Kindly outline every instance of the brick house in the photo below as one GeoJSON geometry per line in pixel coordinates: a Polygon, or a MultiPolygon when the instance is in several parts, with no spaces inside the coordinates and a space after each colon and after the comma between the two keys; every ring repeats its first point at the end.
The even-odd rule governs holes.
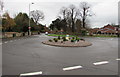
{"type": "Polygon", "coordinates": [[[118,25],[113,26],[109,24],[101,28],[95,28],[91,30],[91,33],[94,34],[104,34],[115,35],[119,33],[120,33],[120,27],[119,29],[118,25]]]}

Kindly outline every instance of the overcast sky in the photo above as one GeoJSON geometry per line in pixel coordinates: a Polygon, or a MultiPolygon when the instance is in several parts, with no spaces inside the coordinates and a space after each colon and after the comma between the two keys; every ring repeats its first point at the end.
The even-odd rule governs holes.
{"type": "Polygon", "coordinates": [[[14,17],[14,15],[20,13],[18,12],[23,12],[28,13],[29,11],[29,3],[34,2],[34,5],[31,5],[31,11],[34,10],[39,10],[43,11],[45,15],[45,19],[40,23],[45,24],[48,26],[51,22],[52,21],[56,19],[56,18],[59,14],[60,8],[64,6],[67,7],[71,4],[73,4],[77,6],[75,7],[79,7],[80,2],[86,1],[87,2],[90,4],[91,4],[92,11],[95,15],[90,19],[90,26],[93,27],[102,27],[107,24],[114,23],[114,24],[118,24],[118,3],[120,0],[3,0],[4,2],[4,11],[6,11],[10,13],[10,16],[14,17]]]}

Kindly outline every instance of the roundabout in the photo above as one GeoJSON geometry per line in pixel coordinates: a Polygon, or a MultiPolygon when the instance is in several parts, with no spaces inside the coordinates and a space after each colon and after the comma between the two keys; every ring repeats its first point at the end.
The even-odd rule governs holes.
{"type": "Polygon", "coordinates": [[[47,41],[43,41],[42,43],[48,45],[62,47],[85,47],[90,46],[93,44],[89,42],[84,40],[85,39],[81,39],[77,37],[59,37],[58,35],[58,38],[51,39],[47,41]]]}

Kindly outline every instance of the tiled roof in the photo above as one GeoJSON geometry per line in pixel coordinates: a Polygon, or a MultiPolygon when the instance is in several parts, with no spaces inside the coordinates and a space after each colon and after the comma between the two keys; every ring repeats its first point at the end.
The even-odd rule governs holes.
{"type": "MultiPolygon", "coordinates": [[[[114,27],[108,24],[108,25],[105,26],[99,29],[100,28],[95,28],[90,31],[92,32],[96,32],[101,31],[103,33],[116,33],[117,31],[116,32],[116,27],[114,27]]],[[[119,33],[120,31],[120,30],[118,31],[119,33]]]]}

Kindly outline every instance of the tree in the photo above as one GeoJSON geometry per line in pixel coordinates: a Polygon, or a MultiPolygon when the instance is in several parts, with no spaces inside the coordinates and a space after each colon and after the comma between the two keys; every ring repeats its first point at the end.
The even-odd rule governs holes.
{"type": "MultiPolygon", "coordinates": [[[[15,25],[14,30],[18,31],[19,32],[27,32],[28,31],[29,23],[29,18],[27,14],[26,13],[22,13],[20,12],[14,19],[16,23],[16,27],[15,25]]],[[[31,17],[30,22],[31,24],[30,25],[32,28],[35,27],[36,24],[35,23],[31,17]]]]}
{"type": "Polygon", "coordinates": [[[14,19],[16,23],[17,32],[18,31],[23,32],[27,32],[28,30],[28,28],[27,28],[29,24],[28,21],[29,23],[29,19],[27,14],[26,13],[22,13],[20,12],[14,19]],[[24,28],[25,28],[25,29],[24,30],[24,28]]]}
{"type": "Polygon", "coordinates": [[[4,32],[6,30],[11,31],[11,29],[17,24],[13,21],[15,20],[11,18],[8,13],[5,13],[3,16],[3,20],[2,23],[4,32]]]}
{"type": "Polygon", "coordinates": [[[44,19],[44,17],[45,17],[43,12],[39,10],[34,10],[36,11],[31,11],[30,15],[31,13],[31,16],[36,24],[40,24],[38,22],[44,19]]]}
{"type": "Polygon", "coordinates": [[[66,26],[69,25],[69,28],[71,28],[72,32],[75,32],[75,22],[78,15],[78,11],[76,7],[74,6],[76,5],[70,5],[68,8],[64,7],[61,8],[60,13],[62,14],[63,18],[63,20],[67,23],[66,26]]]}
{"type": "Polygon", "coordinates": [[[52,21],[52,25],[51,23],[50,27],[52,30],[58,29],[56,30],[61,30],[62,26],[61,25],[61,21],[58,17],[56,20],[52,21]]]}
{"type": "Polygon", "coordinates": [[[82,24],[80,23],[83,22],[79,19],[77,19],[75,25],[76,23],[76,30],[79,34],[81,29],[82,28],[82,24]]]}
{"type": "Polygon", "coordinates": [[[68,8],[64,7],[63,6],[60,10],[60,14],[62,14],[62,17],[64,20],[67,19],[68,8]]]}
{"type": "Polygon", "coordinates": [[[83,28],[86,28],[86,21],[87,17],[92,16],[92,14],[90,12],[90,5],[86,2],[81,2],[80,5],[80,15],[82,19],[82,22],[83,28]]]}

